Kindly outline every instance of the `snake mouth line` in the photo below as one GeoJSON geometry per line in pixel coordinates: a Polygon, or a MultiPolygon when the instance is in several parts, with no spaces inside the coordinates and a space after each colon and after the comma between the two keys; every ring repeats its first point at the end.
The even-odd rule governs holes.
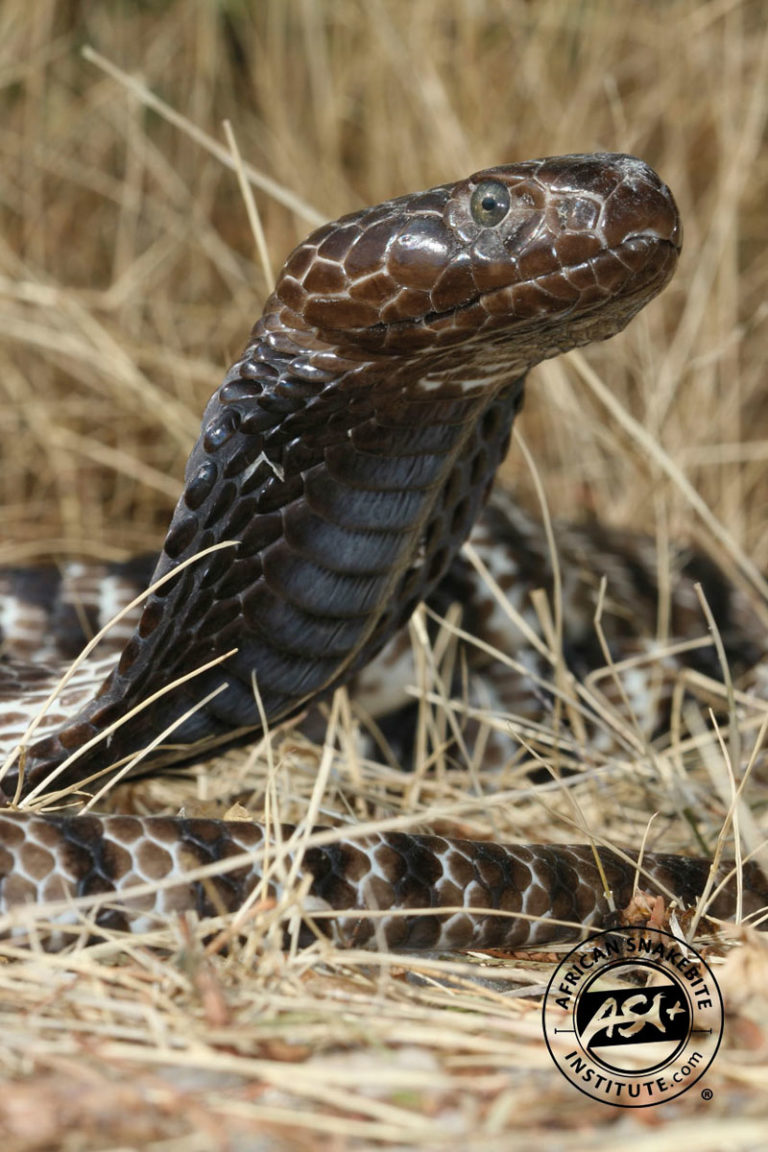
{"type": "MultiPolygon", "coordinates": [[[[462,303],[445,310],[434,310],[417,317],[387,322],[381,321],[375,324],[355,329],[359,333],[377,334],[392,330],[403,331],[439,323],[459,314],[469,311],[484,301],[514,289],[540,286],[541,282],[557,272],[566,275],[587,267],[608,253],[621,258],[621,254],[630,244],[636,245],[637,241],[645,241],[662,249],[667,249],[677,254],[680,250],[680,244],[651,232],[638,232],[629,236],[614,248],[604,248],[587,260],[532,277],[515,281],[501,287],[473,295],[462,303]]],[[[550,318],[546,314],[518,317],[516,331],[530,323],[540,324],[550,318]]],[[[550,319],[557,320],[567,317],[579,303],[578,297],[563,309],[553,313],[550,319]]],[[[602,307],[604,300],[596,300],[584,308],[585,315],[602,307]]],[[[627,299],[646,289],[647,285],[644,281],[625,295],[627,299]]]]}

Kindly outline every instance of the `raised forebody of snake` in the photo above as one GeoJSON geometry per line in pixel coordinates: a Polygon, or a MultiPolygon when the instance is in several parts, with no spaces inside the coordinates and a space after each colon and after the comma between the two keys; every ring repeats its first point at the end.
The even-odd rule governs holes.
{"type": "MultiPolygon", "coordinates": [[[[243,354],[208,404],[177,507],[138,623],[101,687],[91,685],[100,665],[90,658],[52,705],[31,740],[22,740],[32,705],[49,691],[49,674],[17,659],[24,654],[24,581],[5,573],[5,659],[0,661],[0,750],[9,755],[2,787],[9,804],[0,814],[0,907],[21,932],[20,905],[58,900],[49,945],[59,945],[82,913],[72,898],[104,895],[91,914],[91,928],[143,929],[164,913],[194,908],[201,916],[238,908],[261,880],[267,836],[263,827],[248,822],[156,817],[34,814],[23,805],[45,792],[91,781],[123,764],[145,772],[251,736],[358,678],[421,603],[461,580],[459,550],[480,517],[507,445],[528,368],[547,357],[617,333],[667,283],[676,265],[682,233],[670,191],[644,163],[627,155],[600,155],[553,158],[489,169],[462,181],[384,203],[322,227],[291,253],[243,354]],[[212,877],[188,880],[184,874],[204,864],[219,865],[212,877]],[[158,890],[131,896],[130,888],[149,881],[158,890]]],[[[307,877],[306,912],[339,912],[316,924],[342,942],[401,948],[510,947],[565,938],[606,922],[610,891],[617,908],[629,903],[634,885],[693,903],[708,881],[708,861],[648,853],[637,863],[629,856],[588,846],[516,846],[396,833],[359,834],[298,846],[297,875],[307,877]]],[[[768,903],[768,887],[755,862],[740,870],[741,911],[753,915],[768,903]]],[[[725,864],[717,876],[711,914],[728,918],[736,907],[737,880],[725,864]]],[[[478,541],[493,517],[504,517],[497,506],[483,514],[478,541]]],[[[38,603],[27,593],[28,617],[38,603]]]]}

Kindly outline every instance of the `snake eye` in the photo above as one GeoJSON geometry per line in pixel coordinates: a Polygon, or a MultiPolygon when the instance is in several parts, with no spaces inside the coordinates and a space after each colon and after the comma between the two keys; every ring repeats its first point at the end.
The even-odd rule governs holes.
{"type": "Polygon", "coordinates": [[[471,195],[470,208],[474,221],[481,226],[495,226],[503,220],[510,207],[510,196],[507,187],[499,181],[489,180],[480,183],[471,195]]]}

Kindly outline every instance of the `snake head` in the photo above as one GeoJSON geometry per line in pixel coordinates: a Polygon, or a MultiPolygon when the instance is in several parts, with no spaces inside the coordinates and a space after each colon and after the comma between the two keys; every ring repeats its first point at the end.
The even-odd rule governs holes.
{"type": "Polygon", "coordinates": [[[532,363],[581,343],[613,335],[666,284],[674,271],[681,244],[681,222],[671,192],[646,163],[625,154],[555,157],[483,170],[460,182],[385,202],[373,209],[349,215],[315,232],[289,256],[276,289],[272,307],[288,327],[299,318],[322,338],[354,355],[356,349],[401,356],[482,342],[484,348],[509,341],[515,345],[514,371],[525,371],[532,363]]]}

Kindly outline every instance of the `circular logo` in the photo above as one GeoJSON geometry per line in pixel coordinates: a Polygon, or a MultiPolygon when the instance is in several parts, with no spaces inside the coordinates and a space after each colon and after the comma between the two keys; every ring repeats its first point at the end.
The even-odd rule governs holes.
{"type": "Polygon", "coordinates": [[[703,958],[690,946],[663,932],[638,927],[600,933],[570,951],[555,971],[549,983],[543,1005],[543,1024],[546,1043],[557,1068],[582,1092],[605,1103],[621,1107],[648,1107],[676,1098],[697,1082],[709,1067],[721,1042],[723,1019],[722,997],[713,975],[703,958]]]}

